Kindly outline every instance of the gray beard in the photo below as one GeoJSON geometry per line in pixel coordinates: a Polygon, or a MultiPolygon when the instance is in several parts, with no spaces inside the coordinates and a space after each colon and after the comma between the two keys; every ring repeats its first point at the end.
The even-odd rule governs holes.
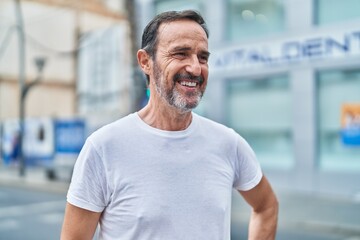
{"type": "MultiPolygon", "coordinates": [[[[196,101],[192,103],[188,103],[184,97],[180,94],[176,88],[176,82],[174,79],[173,83],[174,83],[172,88],[167,91],[161,85],[161,77],[162,73],[159,68],[155,61],[154,65],[155,87],[156,90],[159,95],[164,98],[169,105],[174,107],[178,109],[182,112],[188,112],[197,107],[203,95],[203,92],[199,92],[195,93],[196,101]]],[[[189,97],[194,97],[194,94],[189,94],[189,97]]]]}

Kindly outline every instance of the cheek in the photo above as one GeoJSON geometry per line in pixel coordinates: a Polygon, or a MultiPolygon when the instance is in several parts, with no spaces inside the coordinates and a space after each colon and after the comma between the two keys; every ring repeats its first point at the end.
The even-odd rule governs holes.
{"type": "Polygon", "coordinates": [[[167,87],[172,87],[174,84],[174,80],[173,82],[174,76],[174,74],[172,74],[169,72],[164,72],[164,77],[163,82],[164,80],[164,85],[169,86],[167,87]]]}
{"type": "Polygon", "coordinates": [[[181,72],[180,69],[176,68],[171,68],[169,65],[168,67],[164,69],[163,75],[165,79],[164,80],[166,81],[166,85],[170,85],[168,86],[174,85],[174,78],[176,74],[181,72]]]}

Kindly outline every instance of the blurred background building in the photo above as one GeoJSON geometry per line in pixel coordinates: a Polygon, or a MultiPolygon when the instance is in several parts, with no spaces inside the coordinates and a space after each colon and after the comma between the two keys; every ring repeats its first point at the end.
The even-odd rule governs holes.
{"type": "Polygon", "coordinates": [[[248,140],[255,150],[265,172],[277,186],[289,190],[311,191],[351,195],[360,193],[360,141],[360,11],[360,1],[354,0],[341,1],[332,0],[214,0],[210,2],[203,0],[175,0],[171,1],[151,0],[137,0],[139,17],[141,26],[137,29],[143,29],[147,21],[157,13],[167,10],[195,9],[203,14],[210,30],[210,78],[207,92],[201,105],[197,110],[201,114],[226,124],[233,128],[248,140]],[[347,114],[354,121],[351,126],[345,124],[347,114]]]}
{"type": "MultiPolygon", "coordinates": [[[[149,20],[156,14],[166,10],[196,9],[203,14],[210,30],[210,77],[207,91],[202,102],[195,112],[232,127],[249,141],[253,147],[265,172],[277,188],[289,190],[355,195],[360,192],[360,130],[360,11],[360,0],[339,1],[335,0],[144,0],[22,0],[26,52],[24,69],[27,83],[41,77],[41,81],[28,93],[26,104],[26,115],[31,129],[27,149],[36,149],[33,143],[38,141],[38,152],[52,159],[57,151],[70,151],[63,145],[75,136],[63,129],[79,129],[79,119],[84,121],[86,132],[77,131],[84,137],[98,127],[138,109],[147,101],[143,76],[136,66],[135,51],[139,48],[142,31],[149,20]],[[34,63],[37,58],[46,61],[41,72],[34,63]],[[66,133],[66,137],[57,138],[56,129],[66,133]]],[[[15,0],[2,0],[0,4],[0,120],[2,124],[2,156],[8,156],[14,139],[19,111],[21,60],[15,4],[15,0]]]]}
{"type": "MultiPolygon", "coordinates": [[[[41,84],[32,89],[27,100],[27,117],[47,116],[58,117],[72,117],[78,115],[91,115],[91,111],[101,112],[113,118],[129,111],[130,102],[128,97],[130,85],[131,57],[130,30],[122,1],[104,1],[88,0],[74,1],[52,0],[21,1],[23,24],[22,28],[25,34],[25,62],[26,82],[30,82],[36,78],[38,74],[34,61],[37,58],[43,58],[46,62],[43,72],[41,84]]],[[[0,57],[1,101],[0,119],[18,117],[19,97],[18,79],[20,66],[18,36],[18,23],[16,17],[15,1],[10,0],[0,2],[0,27],[1,53],[0,57]]]]}
{"type": "Polygon", "coordinates": [[[133,109],[132,103],[136,101],[133,92],[132,75],[131,32],[124,1],[70,0],[5,0],[0,2],[0,90],[1,156],[5,165],[18,164],[19,153],[18,148],[20,127],[19,122],[23,93],[25,118],[23,148],[26,165],[51,165],[59,153],[72,154],[71,164],[86,136],[101,125],[125,115],[133,109]],[[24,92],[24,85],[28,88],[24,92]]]}

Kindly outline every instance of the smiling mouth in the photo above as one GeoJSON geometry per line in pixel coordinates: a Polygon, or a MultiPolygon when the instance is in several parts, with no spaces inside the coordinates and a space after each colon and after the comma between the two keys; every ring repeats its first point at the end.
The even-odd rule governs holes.
{"type": "Polygon", "coordinates": [[[180,85],[188,87],[195,87],[199,84],[196,82],[184,81],[180,81],[180,85]]]}
{"type": "Polygon", "coordinates": [[[187,74],[176,74],[174,78],[174,82],[176,82],[180,84],[182,86],[190,88],[195,88],[200,85],[202,85],[203,81],[204,81],[202,77],[203,76],[195,76],[185,73],[187,74]]]}

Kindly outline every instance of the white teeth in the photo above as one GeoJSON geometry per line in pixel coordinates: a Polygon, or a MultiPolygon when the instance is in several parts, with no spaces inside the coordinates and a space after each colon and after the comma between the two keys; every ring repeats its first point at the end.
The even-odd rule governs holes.
{"type": "Polygon", "coordinates": [[[184,81],[179,83],[183,86],[195,87],[197,84],[196,82],[188,82],[184,81]]]}

